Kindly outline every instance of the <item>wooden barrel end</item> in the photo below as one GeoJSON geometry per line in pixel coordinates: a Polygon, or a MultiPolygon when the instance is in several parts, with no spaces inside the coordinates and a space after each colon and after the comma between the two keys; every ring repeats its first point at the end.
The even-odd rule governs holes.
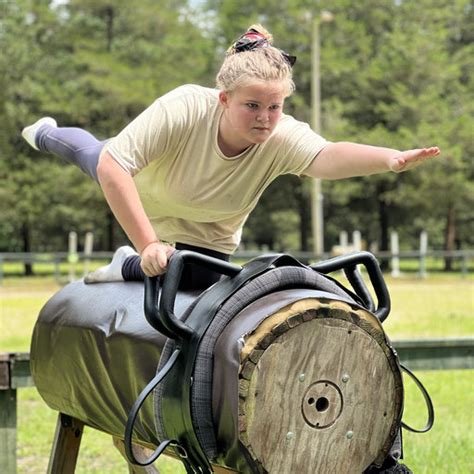
{"type": "Polygon", "coordinates": [[[381,325],[372,314],[340,302],[309,299],[300,301],[272,315],[246,337],[246,343],[241,353],[239,408],[239,437],[260,472],[282,473],[346,473],[361,472],[373,462],[382,462],[393,442],[399,422],[403,397],[401,375],[394,355],[387,344],[381,325]]]}

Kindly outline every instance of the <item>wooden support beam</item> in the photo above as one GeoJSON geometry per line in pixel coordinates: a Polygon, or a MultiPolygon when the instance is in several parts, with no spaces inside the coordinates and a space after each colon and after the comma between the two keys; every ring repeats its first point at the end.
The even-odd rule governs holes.
{"type": "Polygon", "coordinates": [[[16,474],[16,469],[17,426],[17,396],[16,389],[12,387],[11,360],[11,354],[0,354],[0,472],[7,474],[16,474]]]}
{"type": "Polygon", "coordinates": [[[16,474],[16,451],[17,429],[17,415],[16,390],[12,389],[2,390],[0,392],[0,472],[3,474],[16,474]]]}
{"type": "Polygon", "coordinates": [[[74,474],[79,451],[84,425],[84,423],[74,418],[64,414],[60,413],[58,415],[55,435],[47,472],[49,474],[74,474]]]}
{"type": "Polygon", "coordinates": [[[470,337],[465,338],[447,339],[405,340],[395,341],[392,342],[398,353],[401,363],[405,365],[412,370],[441,370],[474,369],[474,338],[470,337]]]}

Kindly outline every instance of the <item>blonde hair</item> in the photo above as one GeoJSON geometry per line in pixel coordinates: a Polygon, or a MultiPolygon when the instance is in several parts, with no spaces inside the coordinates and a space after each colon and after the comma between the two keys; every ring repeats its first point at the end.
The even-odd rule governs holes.
{"type": "Polygon", "coordinates": [[[295,86],[292,77],[292,68],[279,49],[272,46],[273,37],[261,24],[256,24],[249,27],[246,33],[256,32],[263,36],[268,42],[268,46],[245,51],[237,52],[235,48],[236,43],[235,41],[227,51],[226,56],[220,69],[216,77],[216,84],[219,89],[227,92],[231,92],[240,87],[259,80],[262,81],[279,81],[284,85],[286,97],[290,96],[294,90],[295,86]]]}

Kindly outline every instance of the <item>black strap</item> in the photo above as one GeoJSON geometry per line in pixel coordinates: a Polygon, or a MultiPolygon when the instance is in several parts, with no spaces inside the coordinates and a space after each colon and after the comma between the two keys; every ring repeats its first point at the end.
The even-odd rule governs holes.
{"type": "Polygon", "coordinates": [[[176,349],[171,356],[165,365],[142,391],[132,407],[126,424],[124,440],[126,455],[130,463],[141,466],[147,466],[154,462],[164,451],[168,446],[179,447],[179,443],[175,440],[164,440],[157,448],[149,458],[143,462],[136,459],[132,448],[132,435],[136,419],[141,408],[146,399],[169,372],[173,366],[179,354],[180,350],[176,349]]]}
{"type": "Polygon", "coordinates": [[[420,429],[416,429],[411,427],[402,421],[401,426],[409,431],[416,433],[424,433],[428,431],[433,427],[434,421],[434,409],[432,401],[427,391],[419,379],[406,367],[400,364],[401,368],[405,372],[410,376],[422,393],[425,400],[428,411],[428,419],[426,424],[424,428],[420,429]]]}
{"type": "MultiPolygon", "coordinates": [[[[181,351],[173,368],[174,377],[169,377],[163,387],[162,416],[165,432],[178,441],[186,450],[188,454],[188,460],[197,472],[212,472],[212,468],[200,443],[193,425],[191,410],[191,387],[193,380],[195,362],[199,345],[201,340],[222,304],[239,289],[252,279],[277,266],[287,265],[305,267],[301,263],[289,256],[280,254],[273,254],[260,257],[249,262],[233,277],[222,280],[203,293],[186,320],[182,325],[187,327],[191,336],[182,338],[180,334],[176,334],[181,351]]],[[[171,321],[175,319],[172,311],[175,294],[171,292],[167,293],[163,287],[161,306],[171,315],[167,319],[171,321]]],[[[168,329],[172,329],[170,324],[165,324],[168,329]]],[[[178,283],[174,282],[176,289],[178,283]]]]}

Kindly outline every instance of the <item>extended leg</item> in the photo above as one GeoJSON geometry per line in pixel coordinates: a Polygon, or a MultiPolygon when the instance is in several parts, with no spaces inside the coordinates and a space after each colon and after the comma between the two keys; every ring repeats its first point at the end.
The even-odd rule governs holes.
{"type": "MultiPolygon", "coordinates": [[[[94,283],[124,281],[144,281],[145,277],[140,265],[141,261],[140,257],[131,247],[125,246],[119,248],[115,253],[112,259],[111,263],[92,272],[87,275],[84,280],[87,283],[94,283]]],[[[212,271],[206,268],[192,264],[185,266],[181,277],[180,290],[203,290],[209,287],[215,283],[221,278],[221,274],[212,271]]],[[[229,255],[212,250],[180,243],[176,243],[176,250],[190,250],[217,258],[225,261],[229,261],[229,255]]],[[[167,278],[165,274],[163,278],[167,278]]]]}
{"type": "Polygon", "coordinates": [[[77,166],[86,174],[97,182],[97,166],[100,153],[106,141],[101,141],[85,130],[79,128],[61,127],[57,128],[55,120],[49,117],[44,117],[33,124],[23,129],[22,135],[27,142],[35,149],[51,153],[56,155],[77,166]]]}
{"type": "Polygon", "coordinates": [[[98,182],[97,173],[97,166],[100,153],[106,141],[100,141],[87,131],[79,128],[56,128],[51,126],[45,125],[38,130],[36,141],[38,148],[42,151],[46,151],[54,154],[77,166],[86,174],[91,177],[94,181],[98,182]]]}

